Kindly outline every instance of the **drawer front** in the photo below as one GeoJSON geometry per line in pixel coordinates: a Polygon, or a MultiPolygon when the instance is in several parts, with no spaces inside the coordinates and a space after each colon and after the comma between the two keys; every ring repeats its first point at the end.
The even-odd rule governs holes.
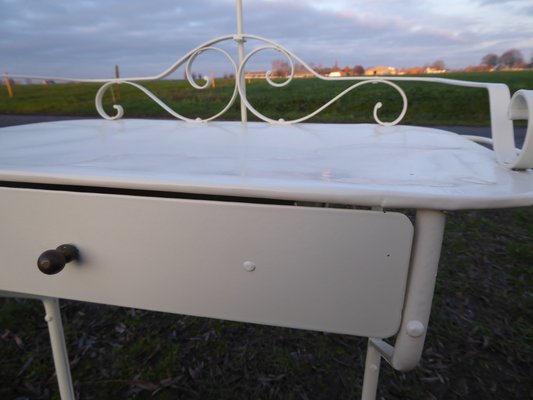
{"type": "Polygon", "coordinates": [[[377,337],[391,336],[398,330],[403,304],[413,233],[411,222],[403,214],[350,210],[266,205],[84,193],[62,192],[25,189],[0,188],[0,290],[56,297],[169,312],[273,325],[377,337]],[[76,244],[82,260],[67,264],[63,271],[55,275],[45,275],[38,270],[35,262],[42,252],[65,243],[76,244]]]}

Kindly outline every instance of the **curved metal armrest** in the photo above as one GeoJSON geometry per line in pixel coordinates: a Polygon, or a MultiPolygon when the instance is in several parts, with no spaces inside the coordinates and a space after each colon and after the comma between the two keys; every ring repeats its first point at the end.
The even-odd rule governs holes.
{"type": "Polygon", "coordinates": [[[514,169],[526,169],[533,168],[533,90],[518,90],[513,96],[509,105],[508,114],[509,119],[514,120],[528,120],[526,135],[523,146],[518,155],[515,159],[509,166],[514,169]]]}

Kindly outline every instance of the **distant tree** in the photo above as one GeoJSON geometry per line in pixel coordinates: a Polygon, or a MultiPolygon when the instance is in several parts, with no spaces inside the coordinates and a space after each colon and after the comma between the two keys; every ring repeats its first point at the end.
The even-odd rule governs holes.
{"type": "Polygon", "coordinates": [[[480,65],[491,67],[493,68],[497,66],[499,62],[499,56],[493,53],[489,53],[482,58],[481,61],[480,65]]]}
{"type": "Polygon", "coordinates": [[[356,65],[352,70],[352,74],[355,75],[364,75],[365,71],[364,67],[360,65],[356,65]]]}
{"type": "Polygon", "coordinates": [[[530,60],[529,67],[529,68],[533,68],[533,55],[532,55],[530,60]]]}
{"type": "Polygon", "coordinates": [[[346,76],[351,76],[352,74],[352,70],[349,66],[345,66],[342,71],[345,77],[346,76]]]}
{"type": "Polygon", "coordinates": [[[294,64],[294,68],[295,72],[302,72],[306,71],[306,69],[303,65],[303,64],[297,62],[297,63],[294,64]]]}
{"type": "Polygon", "coordinates": [[[290,67],[288,62],[283,60],[277,59],[276,59],[272,61],[272,69],[273,75],[278,77],[282,76],[286,76],[288,75],[290,71],[290,67]]]}
{"type": "Polygon", "coordinates": [[[515,49],[511,49],[503,53],[499,58],[499,64],[505,67],[515,67],[522,66],[524,63],[524,59],[522,54],[519,50],[515,49]]]}
{"type": "Polygon", "coordinates": [[[442,60],[440,59],[435,61],[429,66],[432,68],[440,70],[444,70],[445,68],[445,62],[442,60]]]}

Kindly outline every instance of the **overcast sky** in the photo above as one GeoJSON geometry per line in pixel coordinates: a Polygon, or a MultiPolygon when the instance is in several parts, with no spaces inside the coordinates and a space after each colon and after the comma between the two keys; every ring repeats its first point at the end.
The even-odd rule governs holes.
{"type": "MultiPolygon", "coordinates": [[[[518,48],[528,62],[533,55],[533,0],[243,0],[245,33],[263,36],[279,42],[307,62],[331,66],[337,61],[340,67],[360,64],[364,66],[388,65],[398,68],[425,65],[442,58],[449,68],[462,68],[469,65],[477,65],[486,53],[500,54],[511,48],[518,48]]],[[[122,76],[141,76],[157,74],[168,67],[187,51],[214,37],[234,33],[236,29],[234,0],[0,0],[0,72],[91,78],[113,77],[115,63],[120,66],[122,76]]],[[[217,74],[231,71],[230,65],[220,56],[209,56],[198,59],[193,70],[206,75],[213,67],[217,74]]],[[[267,69],[271,62],[258,58],[248,69],[267,69]]],[[[249,41],[246,45],[250,50],[256,45],[249,41]]],[[[281,56],[272,54],[270,59],[281,56]]]]}

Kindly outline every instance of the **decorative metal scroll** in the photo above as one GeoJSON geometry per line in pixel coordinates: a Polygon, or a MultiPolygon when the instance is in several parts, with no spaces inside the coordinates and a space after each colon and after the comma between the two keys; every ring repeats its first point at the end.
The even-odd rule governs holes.
{"type": "Polygon", "coordinates": [[[403,118],[407,110],[407,98],[403,90],[393,82],[380,78],[344,77],[326,77],[318,73],[297,56],[282,46],[270,40],[254,35],[233,35],[220,37],[199,46],[180,59],[168,69],[159,75],[152,77],[124,79],[116,79],[105,81],[104,85],[98,90],[95,100],[97,112],[105,119],[112,120],[121,118],[124,114],[123,106],[117,104],[113,105],[117,112],[112,116],[106,113],[103,106],[103,98],[106,91],[114,84],[126,84],[135,87],[143,92],[163,109],[176,118],[190,122],[196,121],[205,122],[213,120],[224,114],[235,102],[238,93],[241,100],[249,111],[261,120],[275,124],[289,124],[298,123],[309,119],[316,115],[350,92],[361,86],[369,84],[382,84],[390,86],[400,94],[403,104],[399,116],[391,122],[383,122],[378,115],[379,110],[382,106],[381,102],[375,103],[373,111],[373,117],[378,124],[385,126],[398,124],[403,118]],[[265,79],[272,87],[283,87],[291,83],[295,75],[295,63],[301,65],[317,78],[324,81],[359,81],[350,86],[318,108],[305,116],[293,120],[273,119],[263,114],[252,105],[247,96],[245,81],[245,68],[250,59],[258,53],[268,50],[276,50],[285,56],[290,66],[290,72],[283,82],[279,83],[273,80],[271,71],[267,71],[265,79]],[[183,116],[172,109],[150,91],[135,81],[147,81],[165,78],[185,64],[185,74],[188,81],[195,89],[203,90],[209,88],[211,84],[209,77],[204,77],[204,82],[201,86],[193,79],[192,66],[197,56],[209,51],[213,51],[221,53],[228,59],[236,77],[233,94],[221,111],[216,114],[204,119],[199,118],[193,119],[183,116]],[[230,40],[241,41],[251,39],[267,44],[249,52],[238,66],[228,52],[213,45],[230,40]]]}
{"type": "Polygon", "coordinates": [[[103,105],[103,98],[106,91],[114,84],[126,84],[139,89],[163,109],[176,118],[189,122],[205,122],[213,120],[224,114],[235,102],[238,92],[236,83],[231,98],[221,111],[205,119],[198,118],[192,119],[180,114],[171,108],[149,90],[135,81],[150,81],[163,79],[174,72],[183,65],[185,65],[185,75],[188,82],[193,88],[201,90],[208,89],[211,85],[211,79],[207,76],[203,77],[204,83],[200,85],[195,80],[192,73],[192,67],[195,60],[200,54],[211,51],[223,54],[229,62],[235,73],[237,72],[238,68],[234,60],[228,52],[221,48],[211,46],[214,44],[233,39],[233,36],[224,36],[205,43],[194,49],[177,61],[169,68],[157,76],[125,79],[114,79],[106,81],[96,94],[95,101],[96,108],[99,114],[104,118],[108,120],[114,120],[122,118],[124,114],[123,106],[116,104],[112,106],[117,110],[115,115],[111,116],[105,112],[103,105]]]}
{"type": "Polygon", "coordinates": [[[402,109],[398,117],[391,122],[384,122],[378,117],[378,111],[383,105],[380,101],[374,105],[373,114],[374,120],[379,124],[383,126],[390,126],[398,124],[403,118],[407,110],[408,101],[404,91],[397,85],[390,81],[380,78],[344,77],[326,77],[318,73],[306,63],[297,56],[282,46],[262,37],[249,35],[245,35],[245,37],[268,43],[268,45],[257,48],[248,53],[240,65],[237,75],[237,84],[241,101],[245,104],[247,109],[260,119],[270,123],[279,124],[292,124],[302,122],[308,120],[322,111],[353,90],[361,86],[369,84],[385,84],[395,89],[400,95],[403,102],[402,109]],[[245,67],[249,60],[256,54],[266,50],[274,50],[279,52],[287,58],[290,68],[289,74],[283,82],[279,83],[272,80],[272,71],[267,71],[265,78],[268,83],[274,87],[283,87],[291,83],[295,75],[295,62],[302,66],[307,70],[315,77],[324,81],[359,81],[347,88],[318,108],[305,116],[293,120],[273,119],[266,116],[255,109],[248,99],[245,86],[245,67]]]}

